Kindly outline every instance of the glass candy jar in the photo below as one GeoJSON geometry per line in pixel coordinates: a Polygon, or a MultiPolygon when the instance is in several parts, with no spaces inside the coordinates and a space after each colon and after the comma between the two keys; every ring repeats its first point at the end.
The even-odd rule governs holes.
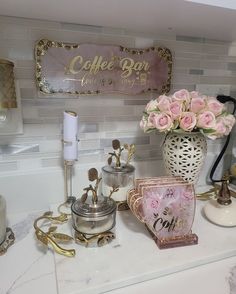
{"type": "Polygon", "coordinates": [[[129,164],[127,165],[122,165],[118,167],[114,165],[107,165],[102,168],[102,194],[105,196],[109,196],[111,192],[115,190],[112,195],[112,198],[116,201],[118,210],[125,210],[130,209],[128,208],[126,196],[127,198],[127,192],[134,187],[135,170],[134,166],[133,166],[129,164]]]}
{"type": "Polygon", "coordinates": [[[94,243],[100,246],[104,245],[111,242],[115,238],[115,234],[111,230],[115,227],[116,221],[116,203],[112,198],[100,196],[98,196],[95,202],[93,197],[89,196],[85,202],[81,199],[76,200],[71,206],[72,214],[72,224],[75,231],[75,239],[79,244],[83,244],[87,246],[94,243]]]}

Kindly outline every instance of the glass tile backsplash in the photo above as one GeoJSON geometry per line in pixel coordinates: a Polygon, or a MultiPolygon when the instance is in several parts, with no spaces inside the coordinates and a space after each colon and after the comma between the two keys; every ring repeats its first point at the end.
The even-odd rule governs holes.
{"type": "MultiPolygon", "coordinates": [[[[103,95],[80,97],[70,97],[66,96],[55,97],[39,94],[35,85],[34,43],[41,38],[67,42],[109,44],[121,45],[130,47],[158,45],[168,47],[172,52],[174,58],[173,63],[173,75],[171,92],[184,88],[195,91],[197,84],[228,85],[233,96],[236,92],[236,53],[236,45],[219,40],[211,40],[189,36],[170,36],[146,35],[117,28],[106,28],[46,21],[32,20],[0,16],[0,57],[12,60],[15,64],[15,74],[20,86],[24,127],[24,133],[20,135],[6,136],[0,136],[0,154],[1,164],[0,173],[15,170],[21,170],[34,169],[34,162],[36,168],[46,168],[52,166],[57,166],[61,168],[61,145],[62,115],[65,108],[78,112],[80,124],[79,163],[83,165],[94,160],[100,163],[104,161],[112,139],[116,138],[128,143],[135,143],[137,147],[136,161],[161,160],[161,153],[160,144],[163,136],[157,134],[156,136],[144,134],[139,128],[139,122],[146,102],[156,96],[152,94],[134,96],[120,95],[103,95]],[[12,152],[16,146],[20,146],[22,151],[12,152]],[[33,164],[27,163],[30,158],[33,164]]],[[[218,140],[209,149],[213,156],[220,148],[222,141],[218,140]]]]}

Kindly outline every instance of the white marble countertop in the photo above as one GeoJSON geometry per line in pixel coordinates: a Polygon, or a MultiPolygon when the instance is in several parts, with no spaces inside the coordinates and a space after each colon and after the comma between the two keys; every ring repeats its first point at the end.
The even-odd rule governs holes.
{"type": "Polygon", "coordinates": [[[5,255],[0,256],[0,294],[23,294],[32,293],[36,294],[41,293],[57,294],[57,288],[55,272],[54,254],[45,248],[39,245],[34,236],[33,222],[36,217],[42,214],[42,212],[31,212],[30,214],[24,213],[16,215],[9,215],[8,217],[9,227],[11,227],[15,235],[15,243],[10,247],[5,255]]]}
{"type": "MultiPolygon", "coordinates": [[[[0,257],[0,294],[39,294],[44,293],[48,294],[65,293],[80,293],[80,283],[73,280],[73,275],[66,274],[68,267],[84,279],[83,273],[78,270],[83,267],[82,261],[85,260],[82,256],[82,251],[81,246],[73,244],[73,246],[78,252],[78,265],[74,264],[76,259],[67,258],[65,263],[65,258],[54,254],[49,250],[46,250],[43,246],[39,245],[34,236],[33,221],[37,216],[42,214],[42,212],[32,212],[29,214],[9,215],[9,225],[15,233],[16,241],[14,245],[9,248],[8,253],[0,257]],[[57,279],[64,272],[63,284],[71,286],[62,288],[62,283],[57,279]],[[77,290],[69,291],[70,288],[77,290]],[[72,287],[74,283],[77,287],[72,287]]],[[[110,291],[113,294],[130,294],[157,293],[193,294],[197,293],[216,294],[232,294],[236,293],[236,254],[234,254],[233,246],[236,239],[235,228],[221,228],[209,223],[199,213],[198,217],[205,226],[204,237],[207,241],[207,234],[213,234],[217,243],[215,249],[220,244],[229,244],[228,249],[224,249],[218,257],[219,261],[213,262],[214,259],[209,259],[207,264],[203,265],[193,264],[194,267],[186,270],[179,268],[179,272],[174,273],[170,270],[169,274],[158,278],[150,279],[156,275],[147,277],[146,282],[137,283],[143,279],[135,280],[135,284],[110,291]],[[230,237],[229,232],[234,234],[230,237]]],[[[135,273],[135,269],[128,258],[123,255],[115,264],[111,262],[110,270],[115,280],[116,274],[120,274],[120,267],[124,273],[135,273]]],[[[87,280],[81,282],[81,287],[87,282],[89,285],[89,279],[93,279],[99,273],[95,271],[96,260],[94,260],[94,253],[88,253],[87,258],[91,267],[90,270],[91,275],[87,280]]],[[[187,256],[195,255],[199,248],[204,245],[185,246],[187,256]]],[[[171,257],[184,252],[184,247],[177,249],[168,249],[171,257]]],[[[143,254],[136,258],[145,261],[145,250],[143,254]]],[[[91,293],[105,293],[98,290],[94,289],[91,293]]],[[[145,242],[153,242],[152,240],[144,236],[145,242]]],[[[118,235],[118,240],[114,242],[122,242],[122,238],[118,235]]],[[[213,246],[214,242],[211,240],[208,246],[213,246]]],[[[157,263],[157,269],[162,263],[157,263]]],[[[209,249],[205,246],[205,253],[209,249]]],[[[195,228],[197,230],[197,220],[195,228]]],[[[201,232],[195,232],[199,235],[201,232]]],[[[151,248],[154,245],[150,243],[151,248]]],[[[140,242],[137,246],[141,246],[140,242]]],[[[204,262],[198,264],[204,264],[204,262]]]]}

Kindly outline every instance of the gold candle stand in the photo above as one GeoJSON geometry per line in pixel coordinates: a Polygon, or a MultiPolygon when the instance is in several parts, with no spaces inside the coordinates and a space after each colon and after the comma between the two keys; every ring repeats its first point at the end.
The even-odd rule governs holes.
{"type": "Polygon", "coordinates": [[[75,161],[70,161],[64,160],[64,185],[65,191],[64,189],[65,201],[66,203],[71,204],[77,199],[75,198],[77,197],[73,196],[72,189],[72,176],[73,172],[72,168],[74,164],[75,161]]]}
{"type": "Polygon", "coordinates": [[[81,233],[75,230],[74,237],[76,243],[83,245],[85,245],[85,247],[88,247],[90,243],[91,244],[97,245],[99,247],[103,246],[109,243],[114,239],[115,239],[115,234],[111,231],[110,230],[102,233],[91,235],[81,233]]]}

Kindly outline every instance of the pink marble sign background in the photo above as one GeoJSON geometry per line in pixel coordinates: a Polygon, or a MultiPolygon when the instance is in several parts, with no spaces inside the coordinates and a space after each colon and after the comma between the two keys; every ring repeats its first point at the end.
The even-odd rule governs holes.
{"type": "Polygon", "coordinates": [[[129,49],[128,51],[119,46],[85,44],[81,44],[78,48],[54,47],[49,47],[44,55],[40,56],[41,72],[41,78],[48,93],[62,93],[81,94],[109,93],[116,92],[134,95],[148,91],[152,91],[162,92],[162,86],[170,84],[170,72],[171,66],[169,61],[169,69],[167,60],[159,56],[158,52],[155,48],[145,49],[139,54],[137,49],[129,49]],[[112,70],[107,69],[107,65],[111,60],[113,63],[112,70]],[[71,62],[76,56],[80,56],[70,69],[71,62]],[[126,65],[126,73],[130,73],[128,78],[124,72],[125,70],[121,68],[126,65]],[[88,67],[92,64],[98,68],[92,69],[88,67]],[[82,68],[87,60],[85,68],[82,68]],[[148,64],[148,69],[144,66],[148,64]],[[97,56],[97,60],[93,59],[97,56]],[[134,62],[134,66],[130,65],[134,62]],[[103,62],[103,70],[101,65],[103,62]]]}
{"type": "Polygon", "coordinates": [[[181,236],[189,234],[191,230],[195,212],[195,196],[194,191],[192,185],[180,184],[178,185],[173,185],[161,187],[153,186],[148,186],[143,188],[142,207],[142,211],[145,219],[144,220],[147,225],[152,232],[160,239],[167,238],[172,238],[177,236],[181,236]]]}

